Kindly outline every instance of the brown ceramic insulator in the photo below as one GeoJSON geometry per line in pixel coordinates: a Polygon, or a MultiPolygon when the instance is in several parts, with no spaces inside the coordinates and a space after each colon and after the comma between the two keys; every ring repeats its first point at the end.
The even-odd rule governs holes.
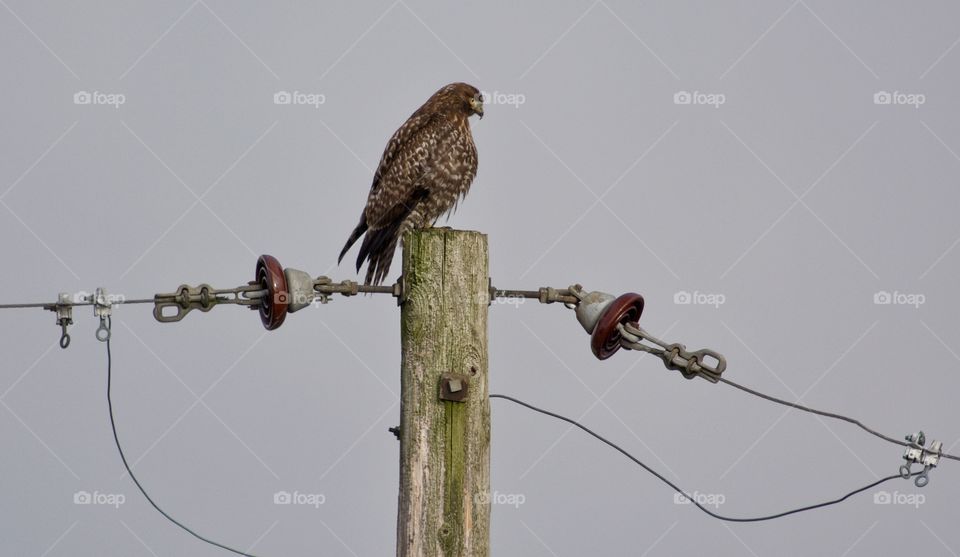
{"type": "Polygon", "coordinates": [[[617,329],[617,325],[621,323],[635,323],[639,321],[644,307],[644,298],[638,293],[626,293],[613,300],[600,317],[591,336],[591,348],[595,356],[601,360],[607,359],[621,348],[620,340],[621,336],[617,329]]]}
{"type": "Polygon", "coordinates": [[[282,267],[275,257],[264,254],[259,257],[256,268],[256,282],[262,288],[267,290],[267,294],[262,297],[259,312],[263,326],[268,330],[273,330],[279,327],[283,322],[287,313],[289,298],[285,276],[282,267]]]}

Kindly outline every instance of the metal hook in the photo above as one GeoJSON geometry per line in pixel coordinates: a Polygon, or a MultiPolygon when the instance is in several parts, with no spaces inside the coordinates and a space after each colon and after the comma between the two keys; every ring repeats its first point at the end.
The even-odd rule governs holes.
{"type": "Polygon", "coordinates": [[[101,342],[105,342],[109,340],[111,335],[110,328],[108,324],[108,319],[112,312],[111,306],[112,302],[108,297],[104,288],[97,288],[93,299],[94,305],[94,314],[100,318],[100,324],[95,333],[95,337],[101,342]]]}
{"type": "Polygon", "coordinates": [[[68,293],[59,293],[57,303],[43,307],[46,309],[55,312],[57,317],[56,324],[61,327],[61,337],[58,343],[62,349],[66,349],[70,343],[70,336],[67,331],[67,327],[73,323],[72,314],[73,297],[68,293]]]}
{"type": "Polygon", "coordinates": [[[585,295],[583,291],[583,287],[579,284],[573,284],[568,289],[571,295],[576,298],[577,302],[576,303],[568,302],[564,303],[565,308],[576,310],[580,302],[582,302],[585,295]]]}
{"type": "Polygon", "coordinates": [[[900,476],[905,479],[909,478],[911,475],[911,463],[906,463],[908,464],[901,465],[899,469],[900,476]]]}
{"type": "Polygon", "coordinates": [[[66,349],[70,344],[71,338],[67,331],[67,323],[61,323],[62,333],[59,344],[62,349],[66,349]]]}
{"type": "Polygon", "coordinates": [[[109,326],[107,323],[107,317],[101,317],[100,324],[98,328],[95,333],[96,339],[102,342],[105,342],[109,340],[111,336],[111,331],[109,326]]]}

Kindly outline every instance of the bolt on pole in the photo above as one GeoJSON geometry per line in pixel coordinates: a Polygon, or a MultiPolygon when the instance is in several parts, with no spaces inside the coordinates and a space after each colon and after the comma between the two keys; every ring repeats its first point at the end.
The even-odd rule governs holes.
{"type": "Polygon", "coordinates": [[[490,408],[487,377],[488,365],[487,317],[489,301],[487,236],[476,232],[432,228],[408,233],[404,236],[401,312],[401,371],[400,484],[398,508],[397,556],[487,556],[489,552],[489,496],[490,408]]]}

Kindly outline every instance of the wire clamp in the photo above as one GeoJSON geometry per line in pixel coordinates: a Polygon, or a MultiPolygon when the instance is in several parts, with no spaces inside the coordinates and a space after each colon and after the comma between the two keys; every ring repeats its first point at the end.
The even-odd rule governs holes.
{"type": "Polygon", "coordinates": [[[929,471],[937,466],[941,457],[942,449],[942,442],[934,440],[929,447],[925,447],[926,439],[923,430],[915,434],[908,435],[904,438],[909,444],[903,456],[906,463],[900,466],[899,473],[905,479],[911,477],[911,465],[915,463],[923,465],[923,471],[917,475],[914,481],[915,485],[922,488],[929,483],[929,471]]]}
{"type": "Polygon", "coordinates": [[[59,344],[62,349],[66,349],[70,345],[71,338],[67,330],[68,326],[73,324],[72,311],[73,305],[73,297],[68,293],[58,293],[58,300],[55,304],[44,306],[44,309],[52,311],[56,313],[56,323],[61,329],[61,335],[59,344]]]}
{"type": "Polygon", "coordinates": [[[95,333],[97,340],[104,342],[109,341],[111,333],[108,319],[112,313],[112,302],[108,296],[104,288],[98,287],[95,292],[91,301],[94,307],[94,315],[100,319],[100,323],[98,328],[95,333]]]}

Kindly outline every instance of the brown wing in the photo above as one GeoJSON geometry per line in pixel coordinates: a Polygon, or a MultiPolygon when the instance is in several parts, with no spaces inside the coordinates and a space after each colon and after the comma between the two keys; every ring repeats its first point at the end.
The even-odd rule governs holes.
{"type": "MultiPolygon", "coordinates": [[[[452,212],[456,207],[457,201],[465,195],[476,173],[476,151],[468,128],[451,125],[451,122],[437,119],[415,134],[405,148],[398,152],[394,163],[382,177],[382,191],[385,198],[388,190],[398,181],[408,184],[404,190],[410,193],[399,199],[390,198],[391,202],[396,201],[387,211],[378,223],[379,228],[368,230],[358,257],[358,270],[365,258],[368,262],[366,283],[380,284],[389,271],[395,249],[404,232],[413,228],[428,226],[443,214],[452,212]]],[[[370,208],[375,206],[372,195],[365,217],[371,215],[370,208]]]]}
{"type": "MultiPolygon", "coordinates": [[[[362,235],[370,228],[381,228],[396,214],[390,214],[394,206],[412,193],[406,182],[387,179],[390,184],[386,188],[382,187],[385,175],[391,172],[400,154],[404,152],[409,141],[428,124],[431,116],[421,107],[398,128],[388,142],[375,172],[368,196],[368,200],[358,224],[354,229],[344,245],[338,258],[338,264],[347,252],[362,235]],[[370,226],[369,222],[376,222],[376,226],[370,226]],[[395,198],[391,204],[390,197],[395,198]]],[[[365,255],[357,258],[357,271],[361,268],[365,255]]]]}
{"type": "Polygon", "coordinates": [[[414,135],[428,125],[431,118],[430,114],[424,112],[422,108],[409,117],[393,134],[384,149],[378,167],[375,171],[371,188],[371,192],[377,189],[384,174],[393,163],[397,155],[414,135]]]}
{"type": "Polygon", "coordinates": [[[431,116],[414,114],[394,135],[388,143],[374,176],[364,211],[364,219],[369,229],[376,230],[386,226],[413,210],[413,204],[423,196],[419,191],[428,168],[433,149],[437,141],[437,130],[430,124],[432,120],[431,116]]]}

